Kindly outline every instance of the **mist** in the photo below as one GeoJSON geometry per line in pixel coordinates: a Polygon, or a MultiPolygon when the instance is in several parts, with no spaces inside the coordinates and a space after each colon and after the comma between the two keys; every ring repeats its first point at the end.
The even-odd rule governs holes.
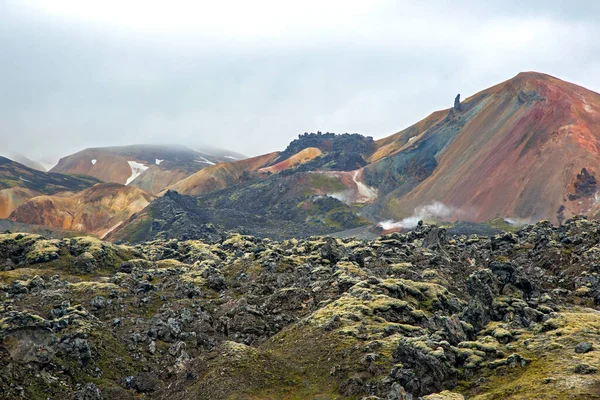
{"type": "Polygon", "coordinates": [[[399,221],[390,220],[384,221],[379,223],[379,226],[385,230],[399,229],[403,230],[406,229],[412,229],[417,226],[419,221],[445,221],[458,211],[456,208],[450,207],[438,201],[435,201],[430,204],[417,207],[412,215],[399,221]]]}

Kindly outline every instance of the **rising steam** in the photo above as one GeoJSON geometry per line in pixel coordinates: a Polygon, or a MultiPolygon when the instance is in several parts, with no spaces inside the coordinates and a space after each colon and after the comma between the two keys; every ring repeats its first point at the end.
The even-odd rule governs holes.
{"type": "Polygon", "coordinates": [[[379,224],[384,230],[399,229],[411,229],[417,226],[417,225],[420,220],[443,219],[449,218],[456,210],[443,204],[443,203],[436,201],[428,205],[416,207],[413,215],[400,221],[395,221],[391,220],[380,222],[379,224]]]}

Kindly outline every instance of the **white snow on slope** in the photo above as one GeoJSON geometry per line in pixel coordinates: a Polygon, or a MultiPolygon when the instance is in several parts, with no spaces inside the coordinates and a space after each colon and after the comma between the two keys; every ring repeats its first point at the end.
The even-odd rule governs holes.
{"type": "Polygon", "coordinates": [[[156,165],[160,165],[164,160],[160,159],[155,159],[155,161],[156,165]]]}
{"type": "Polygon", "coordinates": [[[143,164],[139,163],[135,161],[128,161],[129,164],[132,172],[132,174],[127,180],[125,184],[125,185],[129,185],[132,182],[146,170],[149,168],[143,164]]]}
{"type": "Polygon", "coordinates": [[[198,156],[202,159],[200,160],[194,160],[195,162],[208,164],[211,165],[217,165],[213,162],[212,162],[204,157],[202,156],[198,156]]]}
{"type": "Polygon", "coordinates": [[[231,156],[224,156],[224,158],[226,158],[234,160],[239,160],[235,157],[231,156]]]}
{"type": "Polygon", "coordinates": [[[92,165],[95,165],[97,161],[97,159],[92,159],[91,161],[92,165]]]}
{"type": "Polygon", "coordinates": [[[414,137],[410,137],[408,140],[408,144],[409,143],[416,139],[417,136],[412,136],[414,137]]]}

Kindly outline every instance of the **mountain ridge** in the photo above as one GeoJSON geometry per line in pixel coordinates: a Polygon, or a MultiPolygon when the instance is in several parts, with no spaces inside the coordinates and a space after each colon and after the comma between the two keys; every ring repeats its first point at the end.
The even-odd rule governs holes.
{"type": "Polygon", "coordinates": [[[141,144],[135,145],[91,148],[85,149],[60,159],[57,165],[51,170],[52,172],[73,173],[92,176],[105,182],[111,182],[136,186],[152,194],[156,194],[171,185],[208,166],[232,161],[240,156],[236,153],[231,153],[221,149],[217,156],[181,145],[163,145],[141,144]]]}

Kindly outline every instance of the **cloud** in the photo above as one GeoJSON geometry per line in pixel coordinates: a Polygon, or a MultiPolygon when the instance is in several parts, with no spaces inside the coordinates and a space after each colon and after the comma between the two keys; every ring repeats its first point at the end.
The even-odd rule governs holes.
{"type": "Polygon", "coordinates": [[[212,2],[147,2],[110,0],[92,5],[72,0],[8,0],[0,3],[0,88],[0,141],[13,150],[38,159],[50,153],[60,156],[91,146],[173,142],[195,146],[205,143],[251,155],[282,149],[302,131],[357,132],[381,138],[411,125],[437,109],[450,107],[457,92],[465,97],[528,69],[546,72],[595,90],[600,90],[600,42],[592,40],[600,34],[597,2],[581,2],[576,8],[557,1],[534,2],[501,1],[467,5],[454,1],[407,2],[389,1],[309,1],[291,5],[273,0],[212,2]]]}

